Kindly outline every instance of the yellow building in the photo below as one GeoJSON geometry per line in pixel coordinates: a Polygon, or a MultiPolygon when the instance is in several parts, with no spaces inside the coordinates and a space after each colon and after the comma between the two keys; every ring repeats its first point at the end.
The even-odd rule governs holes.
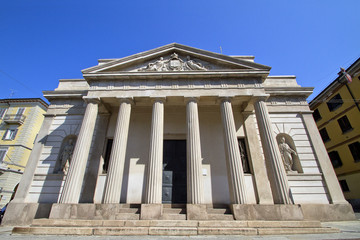
{"type": "Polygon", "coordinates": [[[26,165],[34,144],[35,139],[44,119],[44,114],[47,110],[48,104],[41,99],[37,98],[25,98],[23,99],[0,99],[0,207],[2,207],[9,202],[13,193],[14,189],[19,182],[26,165]]]}
{"type": "Polygon", "coordinates": [[[352,204],[354,208],[360,208],[360,189],[359,185],[360,179],[360,103],[360,57],[345,71],[351,76],[353,81],[349,82],[343,72],[339,72],[339,77],[337,78],[317,96],[310,102],[310,108],[314,111],[313,116],[325,145],[346,199],[352,204]]]}

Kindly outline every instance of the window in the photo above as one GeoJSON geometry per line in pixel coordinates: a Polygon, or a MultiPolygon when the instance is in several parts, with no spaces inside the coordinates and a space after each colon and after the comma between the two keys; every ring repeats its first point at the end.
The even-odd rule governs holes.
{"type": "Polygon", "coordinates": [[[337,151],[333,151],[328,154],[332,164],[334,168],[337,168],[342,166],[342,162],[339,155],[337,151]]]}
{"type": "Polygon", "coordinates": [[[104,174],[107,173],[109,163],[110,159],[110,156],[112,148],[113,143],[113,139],[108,139],[107,142],[105,154],[103,168],[103,172],[104,174]]]}
{"type": "Polygon", "coordinates": [[[5,158],[7,151],[7,149],[3,148],[1,148],[0,151],[0,163],[2,163],[5,158]]]}
{"type": "Polygon", "coordinates": [[[340,107],[343,103],[342,99],[340,95],[341,94],[338,94],[336,95],[331,99],[327,102],[327,105],[330,111],[333,111],[340,107]]]}
{"type": "Polygon", "coordinates": [[[240,138],[239,137],[238,142],[241,158],[243,170],[244,173],[251,173],[250,170],[248,158],[245,142],[245,140],[244,138],[240,138]]]}
{"type": "Polygon", "coordinates": [[[349,192],[350,191],[348,186],[346,180],[339,180],[340,185],[343,192],[349,192]]]}
{"type": "Polygon", "coordinates": [[[322,119],[322,118],[318,109],[315,109],[313,113],[313,117],[315,121],[318,121],[322,119]]]}
{"type": "Polygon", "coordinates": [[[330,141],[330,139],[327,132],[326,128],[322,128],[324,129],[319,130],[321,137],[324,143],[328,141],[330,141]]]}
{"type": "Polygon", "coordinates": [[[21,119],[22,114],[23,115],[25,108],[18,108],[17,112],[15,116],[16,121],[17,120],[21,119]]]}
{"type": "Polygon", "coordinates": [[[344,133],[348,131],[352,130],[352,127],[347,117],[348,116],[345,116],[341,117],[341,118],[337,120],[342,131],[344,133]]]}
{"type": "Polygon", "coordinates": [[[5,140],[14,140],[17,133],[18,129],[7,129],[2,139],[5,140]]]}
{"type": "Polygon", "coordinates": [[[3,118],[5,114],[7,109],[5,108],[1,108],[0,111],[0,119],[2,119],[3,118]]]}
{"type": "Polygon", "coordinates": [[[349,145],[348,146],[350,150],[355,162],[360,162],[360,144],[359,142],[355,142],[349,145]]]}

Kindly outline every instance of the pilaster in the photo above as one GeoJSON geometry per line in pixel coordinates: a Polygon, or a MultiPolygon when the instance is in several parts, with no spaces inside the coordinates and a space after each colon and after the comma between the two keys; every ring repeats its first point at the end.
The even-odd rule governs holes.
{"type": "Polygon", "coordinates": [[[302,113],[301,115],[303,120],[309,137],[315,154],[317,159],[322,173],[323,173],[323,177],[328,189],[331,200],[331,203],[336,204],[349,204],[345,199],[337,178],[333,167],[331,163],[325,147],[322,140],[317,127],[314,121],[313,117],[311,113],[302,113]]]}
{"type": "Polygon", "coordinates": [[[252,110],[251,112],[243,112],[244,120],[244,128],[249,150],[249,154],[254,176],[255,183],[258,199],[258,204],[272,204],[274,203],[270,185],[268,177],[266,170],[266,165],[261,153],[261,149],[260,144],[256,130],[254,118],[255,118],[255,114],[252,110]]]}

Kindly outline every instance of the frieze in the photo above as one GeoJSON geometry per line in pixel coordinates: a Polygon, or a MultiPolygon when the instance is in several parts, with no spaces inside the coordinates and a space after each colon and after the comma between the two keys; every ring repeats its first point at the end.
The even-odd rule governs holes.
{"type": "Polygon", "coordinates": [[[189,56],[187,56],[185,61],[180,58],[177,53],[173,53],[168,60],[161,57],[157,60],[153,62],[148,63],[147,66],[141,68],[136,71],[140,71],[147,72],[170,71],[206,71],[208,70],[203,64],[198,61],[194,60],[189,56]]]}
{"type": "Polygon", "coordinates": [[[271,97],[268,101],[269,104],[274,105],[307,105],[307,101],[302,98],[283,98],[271,97]]]}

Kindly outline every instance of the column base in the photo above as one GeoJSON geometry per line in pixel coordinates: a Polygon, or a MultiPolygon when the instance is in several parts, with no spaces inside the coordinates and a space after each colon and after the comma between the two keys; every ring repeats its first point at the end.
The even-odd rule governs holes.
{"type": "Polygon", "coordinates": [[[286,221],[307,220],[330,221],[335,221],[356,220],[356,218],[352,208],[350,204],[285,204],[287,205],[279,204],[269,205],[247,204],[231,204],[230,208],[234,216],[235,220],[253,220],[276,221],[286,221]]]}
{"type": "Polygon", "coordinates": [[[206,220],[208,219],[207,214],[207,208],[205,204],[186,204],[187,221],[188,220],[206,220]]]}
{"type": "Polygon", "coordinates": [[[10,202],[8,205],[3,219],[1,225],[6,226],[15,226],[13,225],[19,226],[28,225],[32,223],[33,219],[38,218],[48,218],[50,213],[51,207],[52,204],[44,203],[20,203],[10,202]]]}
{"type": "Polygon", "coordinates": [[[356,220],[356,216],[355,215],[352,206],[348,203],[344,203],[346,204],[300,204],[304,217],[305,220],[309,220],[330,221],[343,221],[356,220]]]}
{"type": "Polygon", "coordinates": [[[303,214],[299,205],[282,205],[278,204],[272,205],[268,205],[246,204],[231,204],[230,208],[234,216],[235,220],[274,220],[272,221],[279,220],[304,220],[303,214]]]}
{"type": "Polygon", "coordinates": [[[161,217],[163,213],[163,204],[141,204],[141,210],[140,219],[143,220],[156,220],[161,219],[161,217]]]}

